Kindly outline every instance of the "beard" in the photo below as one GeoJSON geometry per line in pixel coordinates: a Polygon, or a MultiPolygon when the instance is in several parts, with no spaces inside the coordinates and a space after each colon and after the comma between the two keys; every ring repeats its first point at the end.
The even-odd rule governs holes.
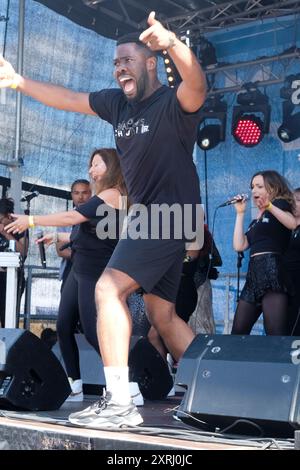
{"type": "Polygon", "coordinates": [[[136,82],[136,95],[132,97],[129,97],[125,95],[127,99],[130,103],[137,103],[143,100],[147,90],[149,83],[149,79],[147,73],[144,71],[136,82]]]}

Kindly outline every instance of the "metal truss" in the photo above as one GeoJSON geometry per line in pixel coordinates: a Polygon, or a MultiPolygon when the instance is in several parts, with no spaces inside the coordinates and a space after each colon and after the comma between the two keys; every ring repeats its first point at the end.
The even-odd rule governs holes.
{"type": "Polygon", "coordinates": [[[293,50],[286,51],[281,54],[248,61],[233,64],[219,65],[213,68],[204,70],[207,77],[208,85],[209,88],[208,93],[209,95],[213,94],[214,95],[240,91],[244,86],[244,82],[234,78],[238,74],[229,75],[230,70],[237,72],[236,71],[246,67],[256,67],[261,70],[263,79],[255,83],[259,87],[265,87],[271,85],[284,83],[286,77],[289,71],[295,63],[295,60],[300,60],[300,49],[295,47],[293,50]],[[218,74],[223,74],[232,82],[232,86],[228,86],[225,88],[215,88],[214,83],[214,76],[218,74]],[[282,65],[282,70],[275,74],[270,68],[266,68],[264,64],[272,64],[270,63],[275,62],[282,65]]]}
{"type": "Polygon", "coordinates": [[[274,0],[270,2],[270,0],[234,0],[221,3],[212,1],[213,6],[187,13],[174,17],[164,18],[170,29],[181,33],[188,30],[192,31],[195,30],[200,33],[211,32],[231,26],[236,26],[259,20],[280,17],[280,16],[293,15],[300,12],[300,0],[274,0]]]}
{"type": "MultiPolygon", "coordinates": [[[[182,0],[161,0],[161,6],[157,8],[157,17],[169,26],[169,28],[178,33],[182,33],[188,30],[196,30],[201,33],[211,32],[215,30],[232,26],[236,26],[263,19],[295,14],[300,11],[300,0],[233,0],[229,1],[215,0],[204,0],[203,5],[209,5],[196,9],[197,2],[193,2],[194,8],[190,7],[189,2],[182,0]],[[172,10],[181,13],[176,16],[172,16],[172,10]]],[[[153,7],[152,2],[143,2],[136,0],[117,0],[117,2],[108,2],[104,0],[80,0],[87,6],[105,15],[115,21],[121,21],[138,30],[145,28],[146,24],[145,19],[149,10],[153,7]],[[138,18],[144,18],[140,22],[138,18]]]]}

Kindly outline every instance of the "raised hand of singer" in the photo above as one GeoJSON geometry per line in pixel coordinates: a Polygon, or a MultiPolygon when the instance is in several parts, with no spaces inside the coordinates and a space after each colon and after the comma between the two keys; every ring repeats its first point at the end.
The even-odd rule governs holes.
{"type": "Polygon", "coordinates": [[[239,201],[235,203],[234,206],[236,210],[237,213],[244,213],[246,210],[246,202],[247,198],[242,195],[239,194],[232,198],[236,200],[239,201]]]}
{"type": "Polygon", "coordinates": [[[17,75],[13,67],[9,62],[4,59],[2,55],[0,55],[0,88],[2,88],[11,87],[15,82],[16,77],[17,75]]]}
{"type": "Polygon", "coordinates": [[[8,233],[16,234],[17,233],[21,233],[28,229],[29,227],[29,216],[25,215],[17,214],[10,214],[10,217],[15,220],[7,225],[5,227],[5,231],[8,233]]]}
{"type": "Polygon", "coordinates": [[[152,51],[158,50],[162,50],[167,49],[171,46],[170,42],[174,41],[176,37],[174,33],[166,29],[159,21],[155,19],[155,13],[153,10],[149,15],[147,22],[150,27],[143,31],[139,37],[140,40],[149,47],[152,51]]]}

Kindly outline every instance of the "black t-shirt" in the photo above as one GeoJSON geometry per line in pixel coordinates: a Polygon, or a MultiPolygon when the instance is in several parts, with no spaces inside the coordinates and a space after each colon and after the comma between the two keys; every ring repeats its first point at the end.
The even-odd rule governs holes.
{"type": "Polygon", "coordinates": [[[296,229],[292,232],[289,245],[284,257],[287,268],[291,271],[299,271],[300,269],[300,225],[298,225],[296,229]]]}
{"type": "MultiPolygon", "coordinates": [[[[274,252],[282,254],[285,252],[288,246],[291,234],[291,231],[278,221],[276,217],[266,210],[260,218],[252,221],[249,226],[246,235],[250,248],[250,256],[256,253],[269,252],[274,252]]],[[[290,205],[285,199],[277,199],[271,202],[272,204],[284,211],[293,212],[290,205]]]]}
{"type": "Polygon", "coordinates": [[[97,196],[93,196],[89,201],[76,208],[78,212],[91,220],[81,224],[73,240],[72,247],[72,261],[75,272],[95,278],[99,277],[105,268],[114,250],[119,238],[120,211],[106,205],[103,200],[97,196]],[[109,238],[103,238],[104,233],[108,228],[111,230],[109,238]],[[101,215],[97,215],[97,209],[101,206],[101,215]],[[108,215],[109,217],[109,228],[108,225],[108,215]]]}
{"type": "Polygon", "coordinates": [[[113,125],[117,150],[120,158],[121,166],[131,202],[135,204],[168,204],[179,203],[180,205],[200,203],[200,194],[199,181],[192,155],[199,122],[199,112],[193,113],[187,113],[182,110],[176,96],[176,90],[168,87],[162,86],[146,99],[137,103],[129,103],[121,89],[109,89],[96,92],[90,94],[90,106],[100,117],[113,125]]]}

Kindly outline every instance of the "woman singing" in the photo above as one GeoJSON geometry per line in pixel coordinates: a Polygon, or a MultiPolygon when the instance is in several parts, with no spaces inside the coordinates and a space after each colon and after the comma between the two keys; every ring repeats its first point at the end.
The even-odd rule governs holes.
{"type": "Polygon", "coordinates": [[[288,296],[291,292],[290,283],[283,263],[282,256],[288,246],[292,230],[296,228],[296,222],[292,213],[294,206],[293,195],[283,177],[275,171],[268,170],[254,174],[251,180],[251,188],[253,201],[258,210],[256,218],[250,224],[245,234],[243,225],[246,203],[244,199],[235,204],[236,212],[236,219],[233,242],[233,246],[236,251],[240,252],[250,248],[250,258],[245,285],[241,293],[233,323],[232,334],[249,334],[251,330],[261,313],[263,313],[264,327],[267,335],[285,335],[287,331],[287,318],[288,296]]]}

